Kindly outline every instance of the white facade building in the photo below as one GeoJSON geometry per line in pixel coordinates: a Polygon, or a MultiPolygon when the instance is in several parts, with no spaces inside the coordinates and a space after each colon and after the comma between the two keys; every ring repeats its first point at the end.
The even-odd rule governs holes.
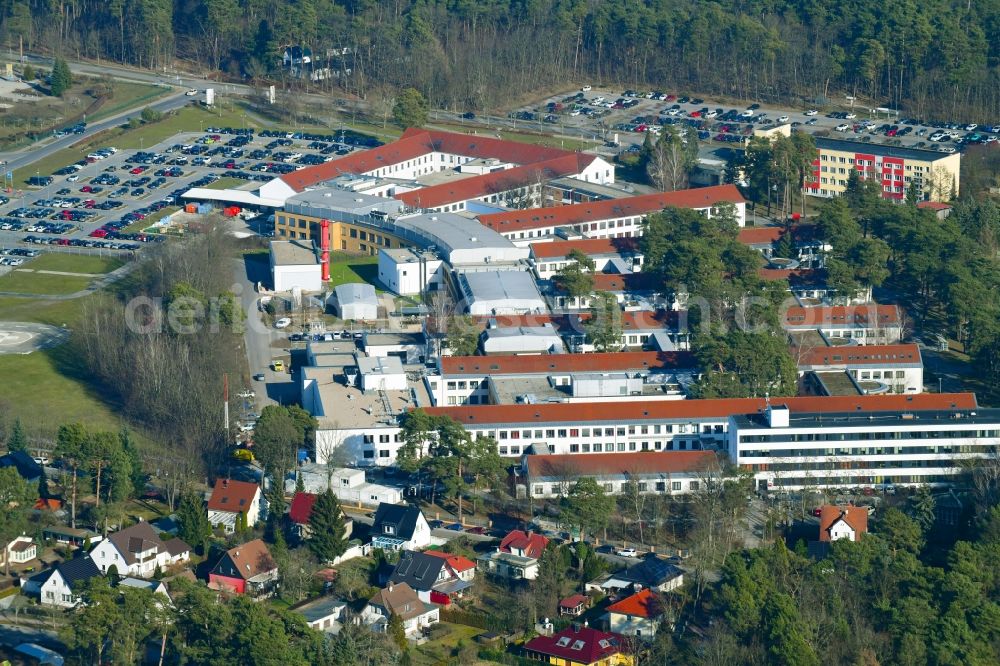
{"type": "Polygon", "coordinates": [[[437,255],[409,248],[389,249],[381,248],[378,257],[378,274],[380,282],[394,293],[401,295],[417,295],[437,288],[443,280],[442,266],[443,262],[437,255]]]}
{"type": "Polygon", "coordinates": [[[338,285],[335,289],[335,309],[337,316],[344,320],[372,321],[378,319],[378,302],[374,286],[364,283],[347,283],[338,285]]]}
{"type": "Polygon", "coordinates": [[[287,292],[297,288],[307,292],[320,292],[323,287],[322,282],[321,265],[311,241],[303,240],[294,241],[270,241],[270,264],[274,288],[275,292],[287,292]]]}
{"type": "MultiPolygon", "coordinates": [[[[851,411],[817,413],[787,404],[786,398],[761,413],[732,415],[727,436],[729,456],[739,466],[754,474],[758,488],[797,489],[815,487],[938,484],[952,483],[963,472],[963,461],[988,457],[1000,444],[1000,410],[969,408],[946,408],[928,411],[906,408],[875,412],[851,411]]],[[[923,396],[907,396],[911,400],[923,396]]]]}

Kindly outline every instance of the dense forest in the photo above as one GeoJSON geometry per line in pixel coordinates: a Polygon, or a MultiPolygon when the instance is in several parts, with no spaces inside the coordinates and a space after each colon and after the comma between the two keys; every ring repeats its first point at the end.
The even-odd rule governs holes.
{"type": "Polygon", "coordinates": [[[309,70],[329,68],[332,73],[325,83],[365,97],[377,87],[416,86],[435,104],[453,108],[491,109],[526,91],[574,80],[691,90],[765,101],[783,99],[842,100],[845,93],[919,115],[940,115],[995,123],[1000,117],[1000,1],[898,0],[876,3],[860,0],[796,2],[789,0],[694,1],[642,0],[401,0],[381,2],[374,0],[0,0],[0,34],[11,49],[48,50],[58,43],[66,56],[108,59],[153,68],[172,67],[177,57],[245,79],[280,79],[289,75],[280,58],[286,46],[301,45],[314,55],[309,70]]]}

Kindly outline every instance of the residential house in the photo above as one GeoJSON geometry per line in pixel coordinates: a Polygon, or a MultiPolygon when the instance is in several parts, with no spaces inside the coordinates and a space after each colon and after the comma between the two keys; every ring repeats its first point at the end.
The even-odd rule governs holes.
{"type": "Polygon", "coordinates": [[[327,596],[294,608],[293,612],[303,616],[310,628],[336,635],[340,631],[344,617],[344,612],[347,608],[347,603],[336,598],[327,596]]]}
{"type": "Polygon", "coordinates": [[[632,666],[635,662],[633,656],[625,651],[623,638],[616,634],[606,632],[584,625],[574,624],[550,636],[539,636],[527,642],[524,646],[525,656],[530,660],[536,660],[560,666],[632,666]]]}
{"type": "Polygon", "coordinates": [[[300,465],[287,476],[285,483],[285,491],[290,494],[295,492],[298,481],[302,481],[305,492],[317,494],[324,492],[328,487],[332,490],[342,505],[366,506],[375,507],[382,502],[396,504],[404,501],[401,488],[366,482],[365,470],[348,468],[330,469],[326,463],[327,454],[332,447],[321,447],[316,451],[317,463],[305,463],[300,465]]]}
{"type": "Polygon", "coordinates": [[[489,573],[505,578],[520,580],[534,580],[538,574],[538,561],[548,543],[548,539],[542,535],[529,531],[513,530],[504,537],[496,551],[482,555],[477,559],[480,568],[489,573]]]}
{"type": "MultiPolygon", "coordinates": [[[[471,580],[461,578],[449,564],[449,555],[444,553],[431,554],[412,551],[402,551],[399,561],[388,579],[389,584],[400,584],[405,583],[416,592],[421,601],[448,605],[452,599],[462,596],[463,592],[472,586],[471,580]]],[[[474,565],[463,556],[459,565],[465,568],[467,562],[474,571],[474,565]]]]}
{"type": "Polygon", "coordinates": [[[85,555],[61,563],[30,578],[21,580],[22,591],[28,594],[37,594],[42,605],[53,606],[63,608],[74,608],[80,601],[80,586],[90,579],[102,575],[93,560],[89,556],[85,555]]]}
{"type": "Polygon", "coordinates": [[[170,600],[166,584],[162,581],[158,580],[148,580],[140,578],[130,577],[124,577],[118,583],[119,590],[122,586],[127,587],[147,590],[155,594],[159,594],[170,600]]]}
{"type": "Polygon", "coordinates": [[[189,561],[191,547],[179,538],[173,538],[165,542],[160,538],[159,534],[149,523],[142,521],[130,527],[111,534],[90,552],[90,556],[98,566],[103,574],[113,565],[120,576],[135,576],[141,578],[152,578],[154,574],[178,563],[189,561]]]}
{"type": "Polygon", "coordinates": [[[405,550],[415,550],[429,546],[431,541],[431,533],[430,528],[421,511],[416,507],[405,505],[381,503],[377,508],[370,533],[372,547],[390,551],[405,550]]]}
{"type": "MultiPolygon", "coordinates": [[[[304,492],[296,492],[289,509],[289,518],[293,525],[293,529],[299,538],[304,539],[310,538],[311,534],[309,524],[312,510],[318,495],[304,492]]],[[[345,526],[345,535],[349,537],[353,528],[353,521],[345,515],[342,510],[341,514],[343,518],[345,526]]]]}
{"type": "Polygon", "coordinates": [[[257,539],[231,549],[224,554],[209,573],[209,586],[215,589],[229,590],[237,594],[244,594],[254,598],[264,598],[273,594],[278,582],[278,568],[267,547],[262,540],[257,539]]]}
{"type": "Polygon", "coordinates": [[[475,563],[463,556],[436,550],[426,550],[424,554],[444,559],[449,570],[452,576],[465,581],[472,581],[475,577],[475,563]]]}
{"type": "Polygon", "coordinates": [[[830,542],[842,539],[847,539],[851,541],[859,541],[862,534],[866,533],[867,529],[869,513],[867,507],[850,505],[846,506],[825,505],[820,508],[819,535],[819,542],[830,542]]]}
{"type": "Polygon", "coordinates": [[[0,554],[0,567],[16,566],[23,565],[35,559],[38,553],[37,546],[32,537],[21,535],[8,542],[0,554]]]}
{"type": "Polygon", "coordinates": [[[37,483],[42,473],[42,467],[29,455],[23,451],[16,451],[0,456],[0,469],[10,467],[15,469],[21,477],[30,484],[37,483]]]}
{"type": "Polygon", "coordinates": [[[661,592],[667,592],[680,587],[683,583],[683,571],[666,560],[650,553],[640,562],[621,571],[605,575],[598,579],[587,584],[587,590],[600,590],[606,593],[617,590],[636,590],[649,589],[661,592]]]}
{"type": "Polygon", "coordinates": [[[650,589],[646,588],[607,607],[605,617],[610,631],[627,636],[634,636],[644,638],[652,638],[655,634],[665,611],[662,600],[656,592],[650,589]]]}
{"type": "Polygon", "coordinates": [[[390,584],[376,593],[369,601],[362,614],[362,620],[377,632],[384,633],[388,627],[390,616],[394,614],[400,617],[407,637],[415,638],[423,628],[438,622],[440,618],[439,608],[433,604],[425,603],[406,582],[398,584],[390,584]]]}
{"type": "Polygon", "coordinates": [[[583,613],[589,605],[589,596],[577,593],[559,601],[559,611],[561,616],[564,615],[575,617],[583,613]]]}
{"type": "Polygon", "coordinates": [[[209,522],[214,526],[222,526],[227,534],[235,532],[239,522],[239,515],[244,514],[248,528],[256,525],[260,517],[262,498],[260,487],[255,483],[246,482],[227,479],[217,479],[207,507],[209,522]]]}
{"type": "Polygon", "coordinates": [[[548,544],[548,538],[541,534],[532,531],[512,530],[502,539],[498,550],[501,552],[510,553],[522,557],[526,557],[539,560],[541,556],[548,544]]]}
{"type": "Polygon", "coordinates": [[[55,525],[43,529],[43,539],[61,544],[78,548],[95,544],[103,540],[102,536],[95,532],[80,528],[73,528],[59,525],[55,525]]]}

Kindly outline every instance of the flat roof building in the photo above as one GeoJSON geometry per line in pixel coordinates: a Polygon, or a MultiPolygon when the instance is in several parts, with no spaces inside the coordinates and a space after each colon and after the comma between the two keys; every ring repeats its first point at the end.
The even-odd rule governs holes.
{"type": "Polygon", "coordinates": [[[317,292],[323,289],[320,262],[312,242],[307,240],[303,241],[278,241],[270,241],[270,263],[274,289],[278,292],[290,291],[297,287],[304,291],[317,292]]]}
{"type": "MultiPolygon", "coordinates": [[[[731,415],[727,432],[727,446],[731,461],[753,474],[760,489],[792,489],[846,486],[859,487],[887,484],[907,485],[952,483],[967,471],[963,462],[988,457],[1000,444],[1000,410],[974,408],[923,409],[908,408],[906,402],[900,407],[873,412],[861,410],[834,410],[815,411],[809,402],[798,406],[780,398],[763,410],[731,415]]],[[[911,400],[929,395],[907,397],[911,400]]]]}
{"type": "Polygon", "coordinates": [[[489,271],[463,273],[458,276],[458,285],[466,311],[472,315],[483,315],[541,313],[547,311],[547,304],[539,292],[532,275],[523,270],[489,270],[489,271]]]}
{"type": "Polygon", "coordinates": [[[903,202],[910,187],[915,189],[918,200],[947,201],[960,194],[961,152],[948,153],[939,151],[819,137],[814,137],[819,156],[812,162],[813,170],[812,176],[805,184],[806,192],[815,196],[830,197],[840,195],[845,191],[850,173],[855,172],[863,179],[879,182],[882,198],[903,202]]]}

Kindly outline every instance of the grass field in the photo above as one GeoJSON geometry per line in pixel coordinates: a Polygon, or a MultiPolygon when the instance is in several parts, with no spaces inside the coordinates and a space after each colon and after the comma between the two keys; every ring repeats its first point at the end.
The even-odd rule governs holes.
{"type": "Polygon", "coordinates": [[[87,288],[91,282],[93,278],[76,276],[45,274],[14,270],[6,275],[0,277],[0,292],[53,295],[70,294],[87,288]]]}
{"type": "Polygon", "coordinates": [[[386,291],[378,280],[378,257],[332,252],[330,260],[330,286],[335,287],[341,284],[359,282],[366,282],[375,286],[378,292],[386,291]]]}
{"type": "Polygon", "coordinates": [[[82,255],[50,252],[41,255],[24,266],[33,270],[45,270],[92,274],[102,274],[110,272],[122,266],[124,262],[117,258],[91,255],[82,255]]]}
{"type": "MultiPolygon", "coordinates": [[[[118,429],[121,420],[81,379],[82,371],[64,347],[24,355],[0,355],[0,377],[5,378],[0,384],[0,402],[7,407],[10,417],[20,416],[30,431],[52,431],[63,423],[78,421],[103,428],[118,429]]],[[[42,323],[57,326],[72,326],[80,317],[85,306],[94,296],[64,301],[41,301],[29,298],[0,297],[0,315],[4,320],[42,323]]]]}
{"type": "Polygon", "coordinates": [[[98,112],[88,117],[88,122],[95,122],[114,115],[144,102],[152,102],[172,92],[173,88],[128,81],[116,81],[114,85],[113,96],[100,108],[98,112]]]}
{"type": "Polygon", "coordinates": [[[205,186],[206,189],[216,189],[220,190],[233,188],[245,184],[248,182],[237,178],[223,177],[218,180],[205,186]]]}

